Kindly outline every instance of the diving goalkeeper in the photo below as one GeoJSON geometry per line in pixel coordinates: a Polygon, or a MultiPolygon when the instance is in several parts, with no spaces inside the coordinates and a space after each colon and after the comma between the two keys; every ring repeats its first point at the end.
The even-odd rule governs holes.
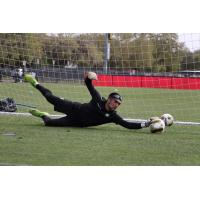
{"type": "Polygon", "coordinates": [[[42,118],[46,126],[50,126],[83,127],[95,126],[109,123],[113,123],[118,124],[126,128],[131,129],[139,129],[149,127],[152,122],[151,120],[142,123],[136,122],[130,122],[125,120],[117,114],[116,110],[120,105],[122,103],[122,99],[121,95],[115,92],[109,94],[108,98],[106,99],[100,95],[98,91],[94,87],[91,80],[97,79],[97,76],[94,77],[90,76],[96,74],[92,72],[85,73],[85,83],[89,91],[92,98],[90,102],[86,103],[73,102],[68,100],[63,99],[52,94],[52,92],[44,87],[40,84],[39,84],[37,80],[30,75],[25,75],[24,80],[32,84],[36,89],[40,91],[43,96],[45,97],[48,102],[54,105],[54,110],[63,113],[67,115],[56,119],[55,118],[51,118],[49,114],[35,109],[28,111],[34,116],[42,118]]]}

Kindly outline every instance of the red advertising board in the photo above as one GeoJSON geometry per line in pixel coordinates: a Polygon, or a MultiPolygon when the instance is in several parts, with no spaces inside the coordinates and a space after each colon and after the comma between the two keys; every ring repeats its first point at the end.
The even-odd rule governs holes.
{"type": "Polygon", "coordinates": [[[98,75],[98,81],[94,81],[94,85],[98,86],[102,86],[121,87],[136,87],[141,88],[139,87],[150,88],[158,88],[177,89],[187,89],[196,90],[200,89],[200,78],[188,78],[168,77],[162,77],[142,76],[124,76],[106,75],[98,75]]]}

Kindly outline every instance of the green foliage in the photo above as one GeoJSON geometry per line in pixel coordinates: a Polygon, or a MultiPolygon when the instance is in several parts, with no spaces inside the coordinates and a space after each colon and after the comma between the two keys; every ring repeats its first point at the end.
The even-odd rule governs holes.
{"type": "Polygon", "coordinates": [[[168,33],[152,34],[148,33],[136,34],[127,34],[114,34],[113,38],[114,38],[111,44],[112,47],[111,52],[111,67],[115,69],[115,66],[119,67],[136,69],[140,71],[165,72],[172,72],[180,69],[182,59],[182,55],[185,53],[185,48],[183,44],[178,42],[178,35],[174,33],[168,33]]]}
{"type": "MultiPolygon", "coordinates": [[[[10,34],[0,33],[0,64],[14,67],[22,65],[23,61],[25,60],[28,66],[48,65],[56,67],[63,67],[67,65],[76,65],[80,67],[102,67],[104,62],[104,53],[105,39],[103,34],[92,33],[88,34],[53,34],[31,33],[8,33],[10,34]]],[[[136,69],[137,71],[170,72],[185,68],[190,69],[197,69],[200,58],[198,51],[191,53],[183,44],[178,41],[178,34],[174,33],[112,33],[110,42],[111,44],[110,60],[109,64],[111,69],[122,69],[120,70],[136,69]]]]}
{"type": "Polygon", "coordinates": [[[17,34],[0,34],[0,43],[1,55],[0,60],[3,64],[14,67],[17,66],[22,66],[22,63],[24,60],[27,61],[27,64],[31,64],[32,61],[36,58],[37,58],[41,59],[43,56],[42,45],[40,41],[40,37],[38,37],[34,34],[27,34],[19,33],[17,34]]]}

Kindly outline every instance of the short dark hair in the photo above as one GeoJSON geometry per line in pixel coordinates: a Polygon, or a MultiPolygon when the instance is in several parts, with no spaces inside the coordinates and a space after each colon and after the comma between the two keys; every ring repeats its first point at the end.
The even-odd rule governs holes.
{"type": "Polygon", "coordinates": [[[112,98],[116,100],[120,103],[122,103],[122,96],[119,94],[115,92],[111,93],[110,93],[108,97],[108,98],[112,98]]]}

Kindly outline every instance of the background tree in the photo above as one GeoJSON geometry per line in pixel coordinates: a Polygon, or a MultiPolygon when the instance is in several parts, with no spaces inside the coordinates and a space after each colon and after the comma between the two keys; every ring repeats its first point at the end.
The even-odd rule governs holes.
{"type": "MultiPolygon", "coordinates": [[[[15,33],[5,34],[3,32],[0,36],[0,62],[1,66],[18,67],[23,65],[23,61],[26,61],[27,66],[35,67],[46,66],[62,67],[74,65],[81,67],[95,67],[102,68],[104,62],[105,40],[104,34],[100,33],[76,34],[55,34],[33,33],[15,33]]],[[[119,71],[124,70],[135,70],[143,72],[172,72],[187,69],[199,69],[200,57],[200,49],[193,52],[186,48],[184,43],[179,42],[178,34],[174,33],[112,33],[110,42],[111,46],[109,68],[119,71]]]]}

